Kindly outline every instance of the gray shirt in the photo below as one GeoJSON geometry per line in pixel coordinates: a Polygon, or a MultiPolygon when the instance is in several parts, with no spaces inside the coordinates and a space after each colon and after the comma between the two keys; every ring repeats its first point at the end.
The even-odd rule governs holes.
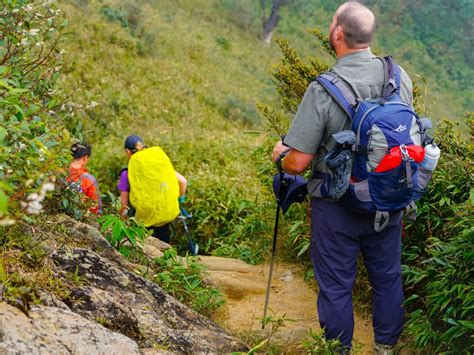
{"type": "MultiPolygon", "coordinates": [[[[284,142],[292,148],[307,154],[314,154],[315,156],[312,162],[312,172],[329,172],[323,159],[329,150],[335,144],[331,134],[350,128],[350,119],[319,83],[315,81],[308,86],[301,103],[284,142]]],[[[380,96],[383,88],[384,80],[384,71],[382,62],[373,55],[369,48],[339,58],[331,71],[349,82],[359,98],[375,98],[380,96]]],[[[401,67],[400,94],[403,101],[412,105],[412,83],[406,72],[401,67]]],[[[311,196],[320,197],[319,190],[322,181],[312,177],[308,183],[308,191],[311,196]]]]}

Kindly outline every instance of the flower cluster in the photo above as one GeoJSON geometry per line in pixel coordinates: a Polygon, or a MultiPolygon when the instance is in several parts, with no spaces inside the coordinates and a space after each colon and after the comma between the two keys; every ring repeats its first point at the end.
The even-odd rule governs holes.
{"type": "Polygon", "coordinates": [[[54,191],[54,184],[48,182],[43,184],[39,193],[34,192],[34,193],[29,194],[27,198],[27,202],[21,202],[22,207],[27,209],[27,213],[32,214],[39,214],[42,210],[43,206],[42,203],[45,198],[48,191],[54,191]]]}

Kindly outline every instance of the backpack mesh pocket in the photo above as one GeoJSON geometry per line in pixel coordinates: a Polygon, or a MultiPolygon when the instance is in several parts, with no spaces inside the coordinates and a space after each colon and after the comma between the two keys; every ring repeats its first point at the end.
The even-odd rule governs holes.
{"type": "Polygon", "coordinates": [[[411,176],[407,176],[407,170],[404,163],[398,167],[384,172],[370,172],[368,175],[369,189],[372,199],[378,210],[383,211],[396,211],[404,208],[414,200],[415,191],[418,187],[418,173],[417,175],[418,165],[414,162],[410,162],[411,172],[411,176]],[[410,179],[412,184],[410,187],[410,179]]]}

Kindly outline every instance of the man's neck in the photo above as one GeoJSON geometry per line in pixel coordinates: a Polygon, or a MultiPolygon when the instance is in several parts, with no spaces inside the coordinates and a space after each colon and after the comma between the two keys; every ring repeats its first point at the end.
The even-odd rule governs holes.
{"type": "Polygon", "coordinates": [[[340,49],[336,52],[336,56],[338,60],[339,59],[347,55],[358,52],[363,51],[369,48],[370,47],[359,48],[353,49],[355,48],[349,48],[345,47],[340,49]]]}

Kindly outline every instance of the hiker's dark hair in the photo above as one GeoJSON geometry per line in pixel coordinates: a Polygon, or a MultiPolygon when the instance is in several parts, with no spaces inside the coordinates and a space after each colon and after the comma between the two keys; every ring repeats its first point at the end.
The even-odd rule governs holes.
{"type": "Polygon", "coordinates": [[[337,17],[337,25],[342,27],[346,44],[350,48],[359,48],[370,45],[375,29],[375,18],[371,10],[359,2],[347,2],[343,5],[344,7],[337,17]],[[372,14],[372,18],[365,20],[361,16],[361,12],[369,15],[372,14]]]}
{"type": "Polygon", "coordinates": [[[79,159],[85,156],[91,156],[91,148],[89,144],[85,143],[74,143],[71,147],[71,153],[74,159],[79,159]]]}

